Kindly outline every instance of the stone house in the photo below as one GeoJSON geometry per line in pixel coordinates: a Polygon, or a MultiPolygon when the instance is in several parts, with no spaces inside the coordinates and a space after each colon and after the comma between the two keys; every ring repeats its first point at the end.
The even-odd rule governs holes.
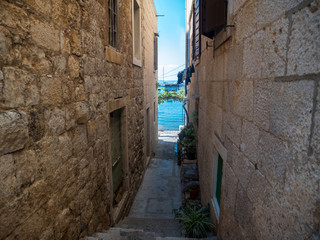
{"type": "Polygon", "coordinates": [[[132,203],[157,140],[157,24],[155,8],[152,0],[14,0],[0,0],[0,239],[76,239],[111,226],[127,213],[132,203]]]}
{"type": "Polygon", "coordinates": [[[281,1],[259,0],[214,0],[186,0],[187,47],[186,67],[194,67],[194,73],[186,79],[190,80],[187,98],[189,113],[198,112],[198,164],[200,179],[202,203],[211,205],[211,216],[217,226],[217,232],[220,239],[319,239],[320,207],[320,95],[319,91],[320,69],[320,2],[316,0],[285,0],[281,1]]]}

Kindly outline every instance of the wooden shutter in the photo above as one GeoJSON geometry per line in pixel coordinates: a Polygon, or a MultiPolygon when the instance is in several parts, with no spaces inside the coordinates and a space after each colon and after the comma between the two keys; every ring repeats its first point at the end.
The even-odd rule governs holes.
{"type": "Polygon", "coordinates": [[[193,9],[193,58],[194,60],[198,58],[201,54],[201,41],[200,16],[200,0],[196,0],[193,9]]]}
{"type": "Polygon", "coordinates": [[[201,9],[202,29],[202,34],[210,38],[214,37],[226,24],[227,10],[227,0],[202,0],[201,9]]]}

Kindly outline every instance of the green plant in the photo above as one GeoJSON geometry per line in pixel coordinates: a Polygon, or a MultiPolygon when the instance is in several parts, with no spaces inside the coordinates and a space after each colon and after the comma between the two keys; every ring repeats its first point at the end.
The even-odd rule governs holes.
{"type": "Polygon", "coordinates": [[[185,230],[185,237],[198,238],[203,238],[207,236],[207,231],[213,230],[214,226],[210,219],[209,203],[205,207],[189,206],[184,206],[180,207],[180,209],[175,211],[176,219],[178,219],[182,226],[185,230]]]}
{"type": "Polygon", "coordinates": [[[180,89],[177,93],[177,91],[168,91],[167,89],[163,88],[161,89],[164,90],[160,93],[158,93],[158,103],[160,104],[166,101],[171,100],[182,102],[184,98],[184,89],[180,89]]]}
{"type": "Polygon", "coordinates": [[[198,112],[199,111],[195,110],[192,115],[193,121],[197,126],[198,124],[198,119],[199,115],[198,117],[198,112]]]}

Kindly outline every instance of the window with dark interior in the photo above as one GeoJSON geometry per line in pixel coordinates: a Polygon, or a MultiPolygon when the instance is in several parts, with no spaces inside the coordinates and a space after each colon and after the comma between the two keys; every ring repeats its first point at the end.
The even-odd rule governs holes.
{"type": "Polygon", "coordinates": [[[214,37],[226,26],[227,22],[227,0],[201,0],[201,33],[206,36],[210,38],[214,37]]]}
{"type": "Polygon", "coordinates": [[[117,0],[108,0],[108,12],[109,22],[108,37],[108,41],[109,45],[115,48],[117,48],[118,42],[118,7],[117,0]]]}

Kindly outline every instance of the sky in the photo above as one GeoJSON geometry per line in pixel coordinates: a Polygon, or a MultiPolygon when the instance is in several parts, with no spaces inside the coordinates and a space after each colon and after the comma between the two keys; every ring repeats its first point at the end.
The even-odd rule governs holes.
{"type": "Polygon", "coordinates": [[[155,8],[156,6],[157,15],[166,15],[164,16],[158,16],[158,32],[160,36],[158,40],[158,65],[159,63],[158,72],[158,81],[161,83],[164,78],[164,81],[173,80],[177,80],[177,73],[185,68],[185,0],[154,0],[155,8]]]}

